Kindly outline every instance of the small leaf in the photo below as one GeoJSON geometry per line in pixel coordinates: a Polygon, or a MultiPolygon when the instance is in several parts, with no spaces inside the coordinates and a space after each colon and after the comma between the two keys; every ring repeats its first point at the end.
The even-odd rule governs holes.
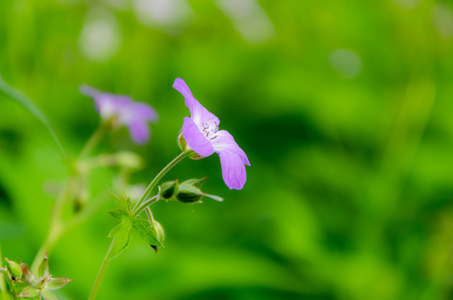
{"type": "Polygon", "coordinates": [[[21,297],[28,298],[37,296],[39,294],[39,290],[32,286],[26,286],[22,291],[17,297],[21,297]]]}
{"type": "Polygon", "coordinates": [[[21,263],[20,266],[22,273],[29,284],[33,286],[36,284],[36,280],[32,273],[31,272],[27,264],[23,263],[21,263]]]}
{"type": "Polygon", "coordinates": [[[129,211],[129,207],[128,207],[126,199],[123,198],[125,197],[119,197],[115,194],[107,187],[107,188],[109,191],[109,192],[114,198],[115,203],[121,208],[126,211],[129,211]]]}
{"type": "Polygon", "coordinates": [[[41,292],[42,295],[45,300],[58,300],[56,296],[51,292],[49,290],[43,289],[41,292]]]}
{"type": "Polygon", "coordinates": [[[47,253],[46,254],[41,263],[38,270],[38,277],[42,277],[49,274],[49,269],[47,253]]]}
{"type": "Polygon", "coordinates": [[[113,230],[109,233],[109,237],[113,239],[106,259],[112,259],[116,257],[124,251],[129,245],[131,238],[131,233],[130,233],[132,225],[128,218],[112,229],[113,230]]]}
{"type": "Polygon", "coordinates": [[[122,222],[124,220],[129,218],[129,216],[127,212],[122,209],[118,209],[118,208],[114,210],[107,211],[111,216],[117,220],[122,222]]]}
{"type": "Polygon", "coordinates": [[[157,246],[162,247],[163,247],[162,243],[159,240],[155,232],[152,227],[152,224],[148,221],[142,218],[134,218],[136,219],[132,220],[132,225],[134,229],[138,231],[140,235],[148,244],[157,246]]]}
{"type": "Polygon", "coordinates": [[[50,278],[46,281],[45,285],[45,289],[50,290],[54,290],[59,289],[66,285],[70,281],[68,278],[64,277],[58,277],[54,278],[50,278]]]}

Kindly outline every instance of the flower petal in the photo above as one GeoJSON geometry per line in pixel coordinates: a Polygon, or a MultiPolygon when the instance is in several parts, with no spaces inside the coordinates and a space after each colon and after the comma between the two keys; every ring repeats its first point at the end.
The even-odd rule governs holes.
{"type": "Polygon", "coordinates": [[[230,189],[234,189],[241,190],[245,183],[247,178],[246,173],[245,166],[240,156],[232,152],[226,150],[224,151],[219,151],[217,152],[220,158],[221,165],[222,169],[222,175],[225,183],[230,189]]]}
{"type": "Polygon", "coordinates": [[[226,150],[234,153],[240,157],[243,163],[249,166],[250,166],[250,163],[245,153],[238,145],[235,141],[233,137],[228,131],[224,130],[219,131],[215,133],[215,138],[210,140],[213,146],[216,153],[217,152],[218,153],[226,150]]]}
{"type": "Polygon", "coordinates": [[[95,102],[95,106],[102,118],[109,118],[120,113],[123,109],[127,107],[131,101],[131,97],[124,95],[119,95],[101,92],[95,88],[84,84],[79,87],[81,93],[86,96],[93,98],[95,102]]]}
{"type": "Polygon", "coordinates": [[[119,114],[119,122],[125,125],[127,125],[135,121],[149,121],[153,122],[158,120],[158,116],[156,112],[149,104],[142,102],[134,101],[122,109],[119,114]]]}
{"type": "Polygon", "coordinates": [[[182,130],[183,136],[186,142],[192,150],[202,157],[206,157],[212,154],[214,151],[213,147],[210,142],[203,134],[191,118],[185,116],[182,130]]]}
{"type": "Polygon", "coordinates": [[[201,130],[204,124],[210,124],[218,126],[220,122],[218,118],[201,105],[193,96],[189,88],[185,82],[180,78],[176,78],[175,83],[174,81],[173,87],[177,90],[184,96],[185,100],[185,105],[189,108],[191,116],[194,122],[199,128],[201,130]]]}
{"type": "Polygon", "coordinates": [[[150,136],[150,129],[146,122],[147,121],[137,120],[129,123],[128,126],[129,132],[133,141],[137,144],[143,144],[147,142],[149,140],[150,136]]]}

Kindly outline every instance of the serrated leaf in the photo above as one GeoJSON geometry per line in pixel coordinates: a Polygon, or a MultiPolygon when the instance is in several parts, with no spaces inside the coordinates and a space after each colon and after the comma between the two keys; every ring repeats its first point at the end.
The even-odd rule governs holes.
{"type": "Polygon", "coordinates": [[[132,220],[132,225],[135,230],[137,230],[143,240],[144,239],[148,244],[155,245],[163,248],[163,244],[159,241],[155,231],[153,230],[152,225],[150,222],[142,218],[134,218],[136,219],[132,220]]]}
{"type": "Polygon", "coordinates": [[[125,211],[122,209],[118,209],[118,208],[114,210],[107,211],[111,216],[117,220],[122,222],[124,220],[129,218],[129,214],[125,211]]]}
{"type": "Polygon", "coordinates": [[[128,209],[128,211],[130,211],[132,207],[131,201],[130,198],[127,198],[126,201],[128,209]]]}
{"type": "Polygon", "coordinates": [[[123,197],[119,197],[114,193],[107,187],[109,191],[109,192],[114,198],[115,203],[121,208],[126,211],[128,211],[131,209],[128,206],[126,199],[123,197]]]}
{"type": "Polygon", "coordinates": [[[112,259],[116,257],[124,251],[129,245],[131,238],[131,232],[132,225],[129,219],[127,219],[113,228],[108,237],[113,238],[107,257],[107,259],[112,259]]]}

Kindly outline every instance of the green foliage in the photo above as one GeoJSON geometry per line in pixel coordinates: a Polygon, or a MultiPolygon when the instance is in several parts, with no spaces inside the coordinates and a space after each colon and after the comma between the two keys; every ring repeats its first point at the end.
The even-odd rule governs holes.
{"type": "Polygon", "coordinates": [[[163,247],[163,245],[160,240],[159,240],[155,231],[152,224],[147,220],[138,217],[133,220],[132,223],[133,228],[138,232],[143,240],[149,244],[154,246],[163,247]]]}
{"type": "MultiPolygon", "coordinates": [[[[126,128],[113,131],[102,141],[98,153],[129,150],[145,158],[142,172],[126,176],[135,184],[145,184],[179,152],[176,141],[185,116],[189,114],[179,94],[170,87],[176,77],[183,78],[203,105],[220,118],[220,129],[228,130],[248,155],[252,167],[247,167],[248,180],[242,191],[229,191],[223,183],[219,160],[215,155],[198,161],[186,160],[166,175],[162,182],[176,178],[210,178],[203,188],[226,198],[222,204],[207,200],[203,205],[181,205],[160,201],[153,206],[153,212],[166,229],[167,237],[163,254],[151,257],[149,247],[137,242],[111,263],[98,299],[349,299],[353,300],[450,299],[452,294],[453,188],[453,101],[453,69],[452,2],[445,1],[392,0],[388,1],[258,1],[274,28],[272,38],[252,45],[243,34],[256,32],[248,26],[263,23],[246,21],[254,15],[242,8],[236,18],[219,8],[220,1],[187,1],[187,18],[175,25],[139,16],[135,4],[148,1],[95,1],[65,0],[57,1],[0,1],[0,76],[12,86],[24,92],[46,114],[69,153],[77,153],[100,121],[91,101],[77,92],[83,82],[105,91],[130,95],[155,107],[161,121],[152,128],[151,142],[139,148],[131,143],[126,128]],[[102,61],[87,56],[82,47],[82,37],[93,15],[111,34],[121,36],[116,52],[102,61]]],[[[46,130],[24,109],[11,101],[0,101],[0,234],[3,256],[31,261],[46,232],[58,188],[67,170],[46,130]]],[[[67,269],[77,281],[56,292],[69,299],[86,299],[109,241],[104,237],[115,221],[102,212],[119,207],[128,211],[128,203],[116,204],[109,200],[86,222],[70,229],[52,250],[57,259],[54,274],[64,274],[67,269]]],[[[89,177],[90,202],[108,186],[119,195],[137,200],[129,188],[123,189],[116,168],[98,170],[89,177]]],[[[254,1],[229,1],[233,3],[250,3],[254,1]]]]}
{"type": "Polygon", "coordinates": [[[119,224],[112,229],[108,236],[109,238],[113,238],[113,240],[107,254],[106,259],[112,259],[116,257],[122,253],[129,245],[132,237],[131,232],[132,227],[132,223],[129,218],[125,219],[119,224]]]}

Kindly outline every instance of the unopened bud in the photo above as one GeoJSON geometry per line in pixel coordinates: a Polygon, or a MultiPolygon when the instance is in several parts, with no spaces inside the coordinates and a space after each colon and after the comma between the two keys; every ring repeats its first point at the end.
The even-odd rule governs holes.
{"type": "Polygon", "coordinates": [[[12,276],[13,279],[19,279],[22,275],[22,273],[21,268],[19,263],[10,260],[5,257],[6,265],[6,267],[9,272],[12,276]]]}
{"type": "Polygon", "coordinates": [[[186,203],[193,203],[197,202],[201,199],[204,194],[196,187],[191,184],[187,184],[184,182],[179,185],[178,192],[176,196],[176,199],[181,202],[186,203]]]}
{"type": "Polygon", "coordinates": [[[177,191],[178,187],[178,180],[174,180],[176,181],[171,181],[165,182],[159,186],[159,195],[162,199],[169,200],[174,200],[172,199],[177,191]]]}
{"type": "MultiPolygon", "coordinates": [[[[153,221],[152,226],[152,228],[156,235],[158,241],[162,244],[164,243],[165,238],[165,234],[164,230],[162,226],[159,222],[155,221],[153,221]]],[[[151,245],[153,244],[149,245],[154,249],[157,254],[159,247],[156,245],[151,245]]]]}
{"type": "Polygon", "coordinates": [[[38,277],[42,277],[49,274],[49,269],[47,253],[46,254],[41,263],[38,270],[38,277]]]}

